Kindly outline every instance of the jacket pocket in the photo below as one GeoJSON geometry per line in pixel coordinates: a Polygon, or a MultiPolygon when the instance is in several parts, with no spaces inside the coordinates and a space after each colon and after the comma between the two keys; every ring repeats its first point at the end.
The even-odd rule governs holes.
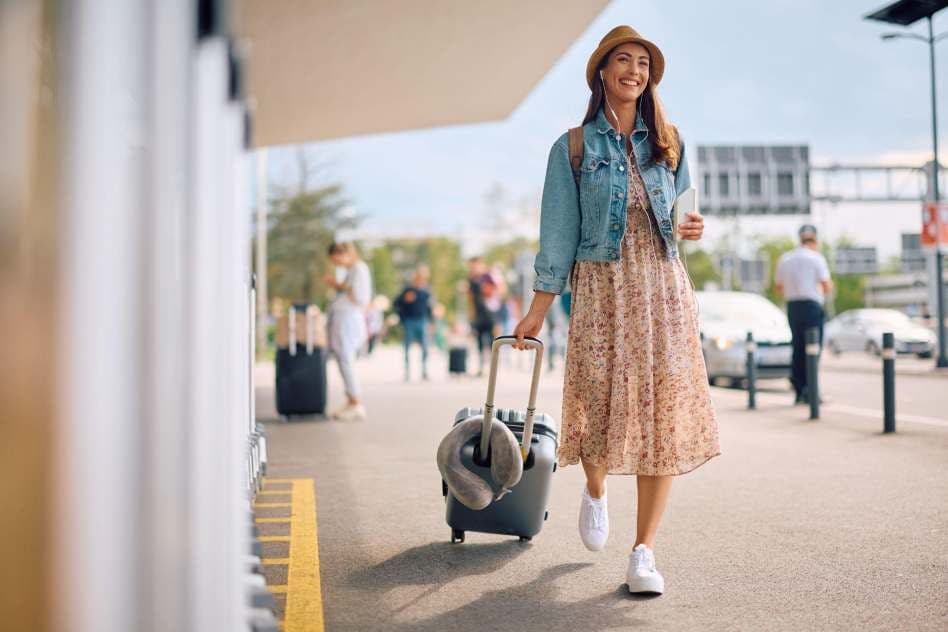
{"type": "Polygon", "coordinates": [[[597,239],[604,200],[608,198],[610,186],[610,181],[608,173],[610,163],[609,159],[587,153],[580,168],[579,196],[581,217],[581,242],[585,245],[594,245],[597,239]]]}
{"type": "Polygon", "coordinates": [[[651,190],[652,209],[661,226],[663,220],[671,218],[676,197],[673,174],[665,165],[656,164],[649,171],[645,183],[651,190]]]}

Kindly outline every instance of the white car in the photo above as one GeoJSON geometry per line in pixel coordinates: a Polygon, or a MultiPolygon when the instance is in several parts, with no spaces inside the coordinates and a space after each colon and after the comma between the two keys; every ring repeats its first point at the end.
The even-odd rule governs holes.
{"type": "Polygon", "coordinates": [[[699,310],[699,323],[709,380],[713,384],[718,377],[729,378],[732,383],[738,383],[746,378],[746,339],[748,331],[752,333],[756,344],[756,376],[761,379],[790,378],[792,356],[791,333],[786,314],[763,296],[747,292],[702,291],[696,293],[699,310]]]}
{"type": "Polygon", "coordinates": [[[936,342],[936,337],[933,331],[915,323],[905,314],[897,310],[872,308],[848,310],[827,323],[824,332],[824,343],[831,352],[837,355],[846,351],[868,352],[877,355],[881,354],[883,333],[890,332],[894,334],[896,352],[915,354],[922,358],[932,357],[936,342]]]}

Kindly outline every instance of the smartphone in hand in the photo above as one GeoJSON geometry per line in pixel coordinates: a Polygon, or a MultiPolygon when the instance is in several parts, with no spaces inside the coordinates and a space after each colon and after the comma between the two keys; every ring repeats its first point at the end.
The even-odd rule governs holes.
{"type": "Polygon", "coordinates": [[[688,213],[698,213],[698,207],[697,190],[693,187],[689,187],[676,198],[673,209],[673,221],[676,238],[679,238],[678,233],[678,227],[688,213]]]}

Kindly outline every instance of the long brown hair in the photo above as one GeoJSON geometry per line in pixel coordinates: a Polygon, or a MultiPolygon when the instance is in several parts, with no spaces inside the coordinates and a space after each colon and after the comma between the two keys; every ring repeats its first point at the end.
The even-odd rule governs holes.
{"type": "MultiPolygon", "coordinates": [[[[679,138],[677,128],[668,121],[663,107],[657,93],[657,89],[650,79],[645,91],[640,98],[639,105],[643,119],[649,130],[649,139],[652,151],[652,161],[657,162],[663,162],[672,170],[677,169],[680,158],[679,138]]],[[[602,81],[593,81],[592,90],[586,114],[583,120],[583,125],[595,119],[599,111],[604,105],[604,89],[602,81]]],[[[595,75],[600,77],[599,72],[607,64],[613,53],[611,50],[604,58],[595,75]]]]}

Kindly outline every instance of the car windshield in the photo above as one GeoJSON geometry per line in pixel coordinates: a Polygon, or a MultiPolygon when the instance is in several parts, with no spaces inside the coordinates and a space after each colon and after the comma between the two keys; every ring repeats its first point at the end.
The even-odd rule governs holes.
{"type": "Polygon", "coordinates": [[[903,313],[893,310],[873,310],[859,313],[859,318],[867,323],[875,325],[902,326],[911,324],[910,319],[903,313]]]}
{"type": "Polygon", "coordinates": [[[782,311],[766,299],[757,295],[738,293],[714,293],[698,292],[697,296],[700,309],[700,318],[709,321],[718,321],[738,323],[752,322],[759,325],[778,326],[787,324],[786,317],[782,311]]]}

